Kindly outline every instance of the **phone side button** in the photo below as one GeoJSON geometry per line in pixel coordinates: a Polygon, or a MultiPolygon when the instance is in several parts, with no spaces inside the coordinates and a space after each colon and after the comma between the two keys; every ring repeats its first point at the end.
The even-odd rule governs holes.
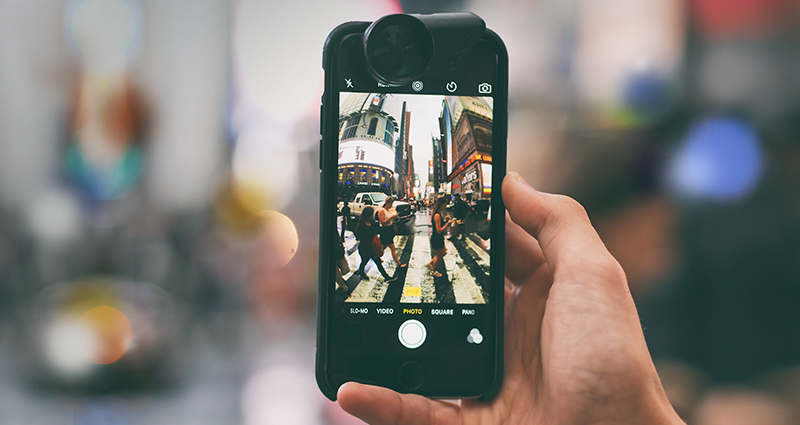
{"type": "Polygon", "coordinates": [[[320,104],[320,118],[319,129],[320,135],[324,135],[324,104],[320,104]]]}
{"type": "Polygon", "coordinates": [[[423,367],[417,362],[413,361],[409,361],[400,366],[398,373],[398,381],[402,386],[411,391],[419,389],[422,385],[425,379],[425,375],[423,367]]]}
{"type": "MultiPolygon", "coordinates": [[[[324,154],[324,145],[323,141],[324,135],[324,103],[320,105],[320,122],[319,126],[320,138],[320,145],[319,156],[320,162],[319,166],[320,170],[323,170],[324,154]]],[[[324,94],[323,97],[324,100],[324,94]]]]}

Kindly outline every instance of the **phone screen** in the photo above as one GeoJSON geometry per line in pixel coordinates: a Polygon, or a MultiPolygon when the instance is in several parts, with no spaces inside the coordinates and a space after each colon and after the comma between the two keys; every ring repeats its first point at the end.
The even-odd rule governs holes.
{"type": "Polygon", "coordinates": [[[323,160],[328,166],[323,174],[323,189],[333,197],[327,204],[337,213],[328,212],[324,228],[337,230],[330,246],[322,246],[331,271],[321,284],[328,286],[328,338],[327,371],[333,388],[350,379],[433,396],[477,396],[488,390],[498,377],[502,321],[503,265],[503,225],[505,215],[498,188],[505,171],[505,127],[496,124],[505,120],[505,98],[497,80],[497,55],[487,43],[478,43],[469,62],[445,81],[418,80],[399,87],[386,87],[360,72],[347,53],[347,39],[340,49],[328,105],[335,103],[339,119],[328,118],[323,160]]]}
{"type": "MultiPolygon", "coordinates": [[[[336,300],[347,303],[382,303],[403,306],[414,304],[486,304],[491,296],[490,261],[490,238],[485,232],[482,239],[479,230],[486,230],[492,190],[492,97],[487,97],[341,92],[339,106],[340,122],[337,183],[340,214],[350,214],[338,222],[338,231],[344,238],[347,266],[352,272],[344,285],[349,289],[338,291],[336,300]],[[371,245],[375,235],[385,248],[377,254],[371,245]]],[[[436,309],[448,313],[452,309],[436,309]]]]}

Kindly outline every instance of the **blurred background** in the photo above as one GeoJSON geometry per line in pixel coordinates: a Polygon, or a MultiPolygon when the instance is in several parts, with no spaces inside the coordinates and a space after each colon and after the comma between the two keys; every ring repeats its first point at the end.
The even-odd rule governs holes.
{"type": "Polygon", "coordinates": [[[538,189],[567,194],[581,200],[610,250],[625,268],[650,348],[673,405],[692,424],[800,424],[800,139],[800,0],[399,0],[0,0],[0,424],[130,425],[135,424],[356,424],[317,390],[313,374],[318,237],[319,98],[322,92],[321,50],[327,33],[341,21],[374,19],[395,12],[475,11],[506,41],[510,55],[509,170],[518,171],[538,189]]]}

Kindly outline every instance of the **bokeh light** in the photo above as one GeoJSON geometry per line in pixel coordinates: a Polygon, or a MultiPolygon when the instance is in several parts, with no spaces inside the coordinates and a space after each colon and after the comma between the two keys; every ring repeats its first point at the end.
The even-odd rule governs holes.
{"type": "Polygon", "coordinates": [[[679,195],[692,198],[706,198],[724,201],[742,198],[752,191],[760,177],[763,163],[762,152],[757,131],[752,125],[737,119],[725,117],[715,117],[701,120],[692,127],[683,145],[677,154],[670,168],[669,182],[679,195]]]}
{"type": "Polygon", "coordinates": [[[262,219],[262,232],[261,243],[262,248],[259,252],[259,256],[255,260],[264,264],[266,268],[275,269],[285,266],[294,256],[297,251],[299,242],[297,230],[291,219],[285,215],[275,211],[268,210],[260,213],[259,215],[262,219]]]}
{"type": "Polygon", "coordinates": [[[664,114],[672,99],[675,94],[672,87],[674,83],[667,74],[649,68],[644,62],[640,67],[634,69],[624,82],[623,93],[623,102],[631,112],[631,120],[635,123],[651,123],[664,114]]]}
{"type": "Polygon", "coordinates": [[[664,115],[677,99],[676,75],[679,71],[684,40],[683,32],[685,25],[681,2],[674,0],[661,0],[646,2],[633,2],[626,0],[591,0],[580,3],[577,41],[574,56],[574,76],[578,97],[588,121],[598,127],[612,129],[639,127],[653,123],[664,115]]]}
{"type": "Polygon", "coordinates": [[[44,353],[53,368],[58,372],[68,377],[78,377],[89,372],[93,364],[90,359],[98,351],[99,343],[95,334],[89,325],[74,318],[63,317],[54,321],[44,334],[44,353]]]}
{"type": "Polygon", "coordinates": [[[258,213],[267,208],[267,200],[262,187],[233,180],[229,180],[224,182],[214,197],[214,205],[217,216],[225,229],[229,229],[240,234],[251,234],[259,228],[261,221],[258,213]]]}
{"type": "Polygon", "coordinates": [[[133,337],[133,331],[130,321],[124,313],[112,307],[106,306],[97,306],[86,311],[78,317],[71,313],[61,315],[54,319],[44,335],[44,346],[47,358],[53,367],[65,376],[74,377],[79,377],[89,372],[93,364],[101,365],[116,362],[131,348],[133,337]]]}
{"type": "Polygon", "coordinates": [[[180,322],[180,309],[164,289],[149,283],[109,277],[87,277],[82,279],[50,285],[37,294],[22,326],[31,330],[19,336],[32,348],[31,354],[24,362],[31,378],[43,379],[56,385],[66,385],[77,390],[99,389],[113,391],[117,387],[148,385],[153,378],[153,366],[160,365],[172,368],[169,372],[158,372],[161,377],[176,376],[182,370],[176,365],[184,348],[180,322]]]}
{"type": "Polygon", "coordinates": [[[96,349],[89,357],[92,362],[98,364],[109,364],[118,360],[131,348],[133,333],[130,321],[124,313],[112,307],[106,306],[99,306],[89,310],[81,315],[79,321],[93,331],[95,338],[98,343],[96,349]]]}

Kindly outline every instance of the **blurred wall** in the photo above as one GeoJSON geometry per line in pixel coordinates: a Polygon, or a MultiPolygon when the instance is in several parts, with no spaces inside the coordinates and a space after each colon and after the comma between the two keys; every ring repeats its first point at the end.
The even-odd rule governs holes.
{"type": "Polygon", "coordinates": [[[42,190],[54,176],[59,160],[57,146],[62,137],[68,84],[68,67],[62,41],[62,29],[63,3],[59,1],[41,0],[24,1],[16,0],[1,0],[0,5],[0,62],[0,201],[5,204],[19,206],[28,201],[31,194],[42,190]]]}
{"type": "Polygon", "coordinates": [[[231,17],[231,0],[144,0],[142,6],[144,11],[145,37],[142,54],[134,73],[144,89],[154,117],[151,140],[152,148],[148,153],[149,171],[147,178],[147,188],[156,203],[167,210],[190,208],[198,209],[207,205],[214,180],[226,165],[227,145],[224,122],[226,112],[230,63],[231,17]]]}

